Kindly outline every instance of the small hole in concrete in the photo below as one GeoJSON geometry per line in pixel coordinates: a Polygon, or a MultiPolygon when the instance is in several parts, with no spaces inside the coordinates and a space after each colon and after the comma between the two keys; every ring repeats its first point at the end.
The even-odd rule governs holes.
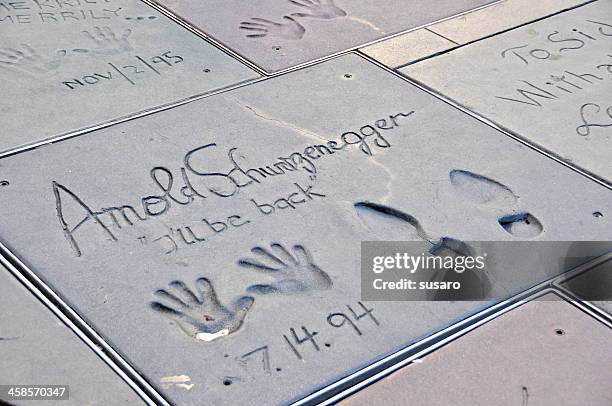
{"type": "Polygon", "coordinates": [[[282,50],[281,49],[281,47],[279,46],[275,46],[274,45],[273,50],[278,51],[282,50]]]}
{"type": "Polygon", "coordinates": [[[349,79],[350,79],[354,76],[353,75],[349,73],[345,73],[347,74],[344,74],[344,78],[349,79]]]}
{"type": "Polygon", "coordinates": [[[0,187],[2,187],[10,185],[10,182],[7,180],[1,180],[0,183],[0,187]]]}
{"type": "Polygon", "coordinates": [[[205,68],[203,71],[203,72],[208,73],[211,71],[209,68],[205,68]]]}
{"type": "Polygon", "coordinates": [[[565,331],[561,329],[556,329],[555,331],[555,335],[556,334],[560,336],[565,334],[565,331]]]}
{"type": "Polygon", "coordinates": [[[226,386],[230,386],[232,383],[233,382],[229,379],[225,379],[224,378],[223,383],[226,386]]]}
{"type": "Polygon", "coordinates": [[[599,211],[596,211],[591,214],[596,218],[600,218],[604,217],[604,214],[603,213],[599,211]]]}

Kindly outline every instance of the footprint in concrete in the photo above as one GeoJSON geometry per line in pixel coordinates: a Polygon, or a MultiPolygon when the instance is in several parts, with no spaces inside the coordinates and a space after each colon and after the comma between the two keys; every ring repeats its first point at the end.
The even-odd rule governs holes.
{"type": "Polygon", "coordinates": [[[276,243],[271,243],[270,250],[257,246],[250,250],[257,258],[246,258],[238,260],[238,265],[247,268],[251,268],[268,275],[277,280],[267,284],[256,284],[247,288],[248,293],[265,294],[298,294],[313,291],[327,290],[331,289],[333,282],[327,273],[317,266],[309,252],[302,245],[294,245],[292,255],[283,245],[276,243]]]}
{"type": "Polygon", "coordinates": [[[429,252],[434,255],[438,255],[442,252],[447,252],[452,251],[457,255],[465,256],[474,254],[474,250],[465,242],[449,237],[443,237],[437,240],[429,236],[415,217],[407,213],[397,209],[377,203],[369,202],[358,202],[354,206],[359,217],[366,225],[370,229],[379,237],[386,241],[400,241],[421,240],[427,242],[432,245],[429,252]]]}
{"type": "MultiPolygon", "coordinates": [[[[513,209],[517,207],[518,201],[518,196],[508,187],[499,182],[484,176],[464,170],[452,170],[449,174],[451,183],[460,194],[470,201],[480,205],[484,205],[501,209],[513,209]]],[[[497,221],[505,231],[518,238],[533,238],[541,234],[543,230],[543,225],[536,217],[527,212],[520,212],[500,217],[497,221]]]]}
{"type": "Polygon", "coordinates": [[[222,305],[218,299],[211,282],[206,278],[200,278],[195,281],[197,292],[192,291],[183,281],[174,281],[169,284],[170,290],[160,289],[154,292],[157,297],[167,303],[151,302],[150,307],[155,311],[174,320],[181,330],[191,337],[203,341],[209,342],[231,334],[238,330],[242,325],[247,313],[254,302],[254,298],[250,296],[243,296],[234,301],[229,307],[222,305]]]}
{"type": "MultiPolygon", "coordinates": [[[[442,237],[437,240],[430,238],[414,216],[391,207],[369,202],[360,202],[354,205],[358,215],[367,226],[376,233],[378,237],[386,241],[403,241],[419,239],[431,244],[428,253],[446,261],[450,258],[467,257],[475,258],[477,255],[476,250],[467,243],[451,237],[442,237]]],[[[467,271],[459,266],[454,268],[442,266],[432,270],[430,282],[460,282],[462,287],[461,291],[450,294],[446,291],[432,291],[431,300],[449,300],[484,299],[491,289],[491,285],[489,277],[486,273],[480,270],[476,271],[467,271]]],[[[452,262],[459,264],[464,262],[456,259],[452,262]]]]}
{"type": "Polygon", "coordinates": [[[463,170],[452,170],[449,174],[451,183],[457,192],[467,199],[477,204],[491,206],[499,208],[507,209],[515,207],[518,201],[518,197],[514,194],[510,188],[496,181],[482,175],[463,170]]]}
{"type": "Polygon", "coordinates": [[[532,238],[540,235],[543,231],[543,227],[540,221],[533,215],[527,212],[522,212],[514,214],[508,215],[501,217],[498,221],[502,228],[511,235],[521,238],[532,238]]]}
{"type": "Polygon", "coordinates": [[[426,241],[431,241],[417,219],[412,215],[391,207],[371,202],[357,202],[354,206],[358,216],[367,227],[374,232],[374,234],[382,240],[391,241],[403,241],[420,239],[426,241]]]}

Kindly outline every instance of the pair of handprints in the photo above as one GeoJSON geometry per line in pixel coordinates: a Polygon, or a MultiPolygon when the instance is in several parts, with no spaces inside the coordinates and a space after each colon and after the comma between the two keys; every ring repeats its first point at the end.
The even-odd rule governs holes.
{"type": "Polygon", "coordinates": [[[306,30],[305,28],[297,19],[308,18],[327,20],[343,17],[347,15],[345,11],[334,4],[334,0],[287,0],[291,3],[299,7],[302,11],[283,16],[280,22],[254,17],[248,21],[244,21],[240,23],[239,29],[247,32],[245,37],[250,38],[275,37],[292,40],[297,40],[302,38],[306,30]]]}
{"type": "Polygon", "coordinates": [[[57,70],[63,62],[64,58],[72,52],[79,54],[89,54],[93,56],[98,56],[102,55],[106,56],[119,54],[130,51],[133,49],[128,39],[132,31],[128,28],[120,35],[116,34],[108,27],[95,27],[89,31],[82,31],[82,34],[89,39],[92,44],[91,48],[78,48],[70,50],[65,49],[57,50],[51,56],[42,55],[28,44],[22,44],[17,47],[8,47],[0,48],[0,67],[15,71],[37,76],[57,70]]]}
{"type": "MultiPolygon", "coordinates": [[[[220,302],[212,284],[207,278],[200,278],[195,281],[196,291],[189,288],[184,282],[174,281],[169,284],[169,289],[159,289],[153,293],[160,300],[150,303],[151,308],[161,314],[170,318],[189,336],[198,340],[209,342],[231,334],[240,329],[249,310],[255,302],[255,298],[250,295],[241,296],[226,306],[220,302]]],[[[294,245],[292,254],[280,243],[271,243],[269,249],[257,246],[251,250],[255,257],[238,260],[239,266],[260,272],[272,278],[274,282],[257,284],[247,287],[246,292],[253,295],[292,295],[330,289],[333,283],[328,274],[316,265],[309,252],[302,245],[294,245]]]]}

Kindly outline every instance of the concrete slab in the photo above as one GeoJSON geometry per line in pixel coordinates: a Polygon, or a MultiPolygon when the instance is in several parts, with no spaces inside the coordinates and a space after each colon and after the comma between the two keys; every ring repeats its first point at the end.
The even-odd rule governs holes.
{"type": "Polygon", "coordinates": [[[4,3],[0,9],[0,64],[2,133],[0,140],[0,153],[138,112],[205,93],[257,77],[256,73],[218,49],[138,0],[121,0],[74,2],[22,0],[4,3]]]}
{"type": "Polygon", "coordinates": [[[408,404],[431,405],[527,405],[584,404],[605,406],[612,402],[612,391],[609,384],[612,374],[609,367],[612,362],[611,338],[612,330],[563,300],[553,301],[556,295],[548,293],[547,297],[525,304],[507,313],[410,365],[343,401],[339,405],[404,405],[408,404]]]}
{"type": "MultiPolygon", "coordinates": [[[[116,348],[175,404],[198,405],[204,397],[212,404],[281,403],[298,398],[374,360],[486,306],[486,302],[360,302],[360,242],[373,239],[436,240],[445,236],[467,240],[612,240],[611,217],[593,218],[593,208],[612,213],[611,191],[504,136],[353,53],[311,67],[0,160],[5,186],[0,189],[0,206],[11,212],[3,223],[0,239],[81,313],[116,348]],[[304,338],[316,330],[313,340],[304,338]]],[[[496,282],[509,291],[525,288],[560,272],[558,258],[535,253],[541,259],[521,258],[525,273],[503,272],[495,275],[496,282]]],[[[518,268],[515,261],[506,271],[518,268]]]]}
{"type": "Polygon", "coordinates": [[[158,2],[185,20],[250,60],[269,73],[276,72],[362,45],[389,35],[428,24],[494,2],[494,0],[439,0],[433,4],[427,0],[397,1],[373,0],[266,0],[250,3],[238,0],[214,0],[205,2],[190,0],[159,0],[158,2]]]}
{"type": "Polygon", "coordinates": [[[409,62],[414,61],[457,46],[458,44],[433,32],[428,29],[424,28],[382,41],[360,49],[360,51],[385,65],[389,67],[394,68],[404,65],[409,62]]]}
{"type": "Polygon", "coordinates": [[[612,182],[612,164],[610,158],[610,149],[612,138],[612,108],[607,98],[612,90],[612,57],[609,50],[612,42],[612,21],[606,20],[612,11],[612,0],[602,0],[473,44],[401,69],[402,73],[419,81],[503,126],[567,161],[592,173],[608,182],[612,182]]]}
{"type": "MultiPolygon", "coordinates": [[[[68,385],[69,400],[50,402],[71,405],[128,405],[145,404],[138,396],[71,331],[10,274],[8,270],[0,266],[0,306],[2,310],[0,317],[0,356],[2,363],[0,370],[0,385],[68,385]]],[[[35,401],[17,401],[11,400],[11,404],[31,404],[35,401]]]]}
{"type": "Polygon", "coordinates": [[[612,315],[612,260],[609,260],[563,283],[561,286],[569,290],[577,296],[591,302],[596,306],[602,309],[612,315]]]}
{"type": "Polygon", "coordinates": [[[429,27],[397,36],[360,49],[364,53],[391,68],[396,68],[460,45],[468,43],[561,11],[587,2],[583,0],[543,0],[536,2],[528,0],[506,0],[488,7],[482,8],[429,26],[429,27]]]}

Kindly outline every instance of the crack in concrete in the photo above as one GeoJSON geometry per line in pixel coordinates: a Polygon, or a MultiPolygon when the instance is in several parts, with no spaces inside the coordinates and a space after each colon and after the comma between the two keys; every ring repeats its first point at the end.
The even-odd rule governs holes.
{"type": "Polygon", "coordinates": [[[274,123],[276,126],[290,130],[299,134],[303,135],[320,140],[325,142],[329,141],[327,139],[307,129],[298,126],[294,124],[289,123],[277,118],[272,117],[267,114],[260,109],[255,108],[242,102],[237,99],[233,99],[234,102],[242,108],[251,112],[257,117],[270,122],[274,123]]]}
{"type": "Polygon", "coordinates": [[[354,21],[361,24],[366,26],[373,30],[383,34],[387,34],[383,30],[371,22],[367,20],[358,17],[352,16],[348,16],[350,17],[344,17],[349,20],[354,21]]]}
{"type": "Polygon", "coordinates": [[[387,175],[388,179],[385,185],[386,194],[379,199],[383,203],[387,203],[393,195],[392,185],[395,177],[391,170],[382,163],[378,161],[374,157],[370,157],[369,162],[383,170],[387,175]]]}

